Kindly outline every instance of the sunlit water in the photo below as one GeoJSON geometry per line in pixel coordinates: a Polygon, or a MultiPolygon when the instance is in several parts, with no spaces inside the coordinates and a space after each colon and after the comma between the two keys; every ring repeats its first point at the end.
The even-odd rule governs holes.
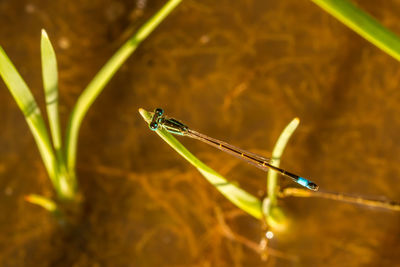
{"type": "MultiPolygon", "coordinates": [[[[275,250],[264,263],[256,251],[262,235],[261,223],[230,204],[190,166],[148,128],[137,112],[139,106],[150,110],[161,107],[196,130],[254,152],[268,156],[282,129],[296,116],[302,121],[285,151],[281,166],[310,178],[326,191],[335,191],[379,199],[400,200],[399,167],[400,144],[399,129],[400,96],[398,63],[350,31],[309,1],[208,1],[184,1],[172,14],[140,47],[115,76],[88,113],[80,132],[78,167],[79,182],[85,198],[82,215],[75,226],[65,229],[43,210],[24,202],[23,197],[28,193],[54,194],[25,121],[4,84],[0,84],[0,110],[2,125],[0,135],[0,265],[7,266],[392,266],[399,264],[399,213],[325,200],[288,198],[280,202],[292,222],[288,232],[274,234],[268,245],[275,250]]],[[[8,1],[0,2],[0,30],[0,42],[32,89],[39,103],[43,107],[39,48],[40,28],[46,29],[56,49],[60,78],[61,117],[64,122],[80,93],[97,71],[130,34],[161,6],[164,1],[8,1]]],[[[251,193],[261,196],[265,188],[266,174],[201,143],[180,139],[196,155],[229,179],[234,180],[251,193]]],[[[362,6],[395,32],[400,33],[399,4],[391,0],[379,5],[374,1],[360,1],[362,6]]],[[[293,185],[285,179],[283,185],[293,185]]]]}

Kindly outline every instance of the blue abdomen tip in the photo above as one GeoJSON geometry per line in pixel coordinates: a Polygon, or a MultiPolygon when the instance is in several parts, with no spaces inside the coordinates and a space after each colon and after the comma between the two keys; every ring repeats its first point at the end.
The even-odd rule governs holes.
{"type": "Polygon", "coordinates": [[[306,179],[302,177],[299,177],[297,181],[297,183],[305,187],[308,187],[309,181],[306,179]]]}

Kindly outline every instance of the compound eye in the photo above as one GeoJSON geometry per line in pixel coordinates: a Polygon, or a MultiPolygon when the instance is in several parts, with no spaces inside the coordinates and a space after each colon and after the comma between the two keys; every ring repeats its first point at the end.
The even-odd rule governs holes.
{"type": "Polygon", "coordinates": [[[160,108],[157,108],[155,111],[155,115],[160,116],[162,116],[164,112],[164,110],[160,108]]]}
{"type": "Polygon", "coordinates": [[[151,122],[149,126],[151,130],[155,131],[156,130],[157,130],[159,125],[158,124],[157,122],[151,122]]]}

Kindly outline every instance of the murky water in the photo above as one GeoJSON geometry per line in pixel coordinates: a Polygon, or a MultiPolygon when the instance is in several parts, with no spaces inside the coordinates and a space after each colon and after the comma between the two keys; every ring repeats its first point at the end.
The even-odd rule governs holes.
{"type": "MultiPolygon", "coordinates": [[[[399,167],[400,143],[400,118],[399,63],[356,35],[309,1],[191,1],[187,0],[145,41],[116,75],[89,111],[80,132],[78,167],[79,182],[85,198],[82,217],[75,227],[64,229],[45,211],[24,201],[23,197],[30,193],[54,195],[35,144],[22,115],[4,84],[0,82],[0,111],[2,124],[0,136],[0,266],[394,266],[399,264],[400,214],[327,200],[288,198],[280,201],[292,223],[289,232],[275,236],[270,245],[275,251],[265,263],[256,252],[261,230],[259,222],[230,204],[190,166],[148,128],[137,112],[139,106],[150,110],[162,106],[168,114],[180,119],[196,130],[250,150],[268,155],[281,131],[292,118],[299,117],[302,122],[286,149],[281,164],[285,168],[310,177],[320,185],[321,190],[335,191],[374,198],[400,201],[399,167]]],[[[165,1],[64,1],[20,1],[2,0],[0,4],[0,42],[32,89],[39,103],[43,108],[39,46],[41,27],[46,29],[55,47],[59,63],[61,114],[64,123],[81,91],[98,70],[131,33],[162,5],[165,1]]],[[[195,141],[181,139],[183,143],[201,159],[231,180],[237,181],[255,196],[265,189],[265,174],[224,154],[195,141]]],[[[394,31],[400,35],[400,2],[393,0],[378,4],[373,0],[357,2],[394,31]]]]}

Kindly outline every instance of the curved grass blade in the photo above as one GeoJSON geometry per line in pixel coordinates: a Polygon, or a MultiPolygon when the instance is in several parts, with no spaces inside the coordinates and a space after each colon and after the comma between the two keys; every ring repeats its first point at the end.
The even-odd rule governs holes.
{"type": "MultiPolygon", "coordinates": [[[[192,154],[175,138],[169,133],[163,129],[159,129],[155,132],[176,151],[191,164],[198,169],[201,174],[222,194],[236,206],[258,219],[262,219],[261,204],[259,199],[226,180],[225,178],[202,162],[192,154]]],[[[141,115],[147,123],[150,123],[153,114],[143,109],[138,109],[141,115]]]]}
{"type": "Polygon", "coordinates": [[[115,73],[125,61],[135,50],[138,46],[171,12],[182,0],[169,0],[160,10],[141,27],[137,33],[122,46],[102,68],[82,93],[73,109],[69,119],[66,135],[66,147],[67,167],[71,170],[75,169],[77,144],[79,129],[82,121],[89,108],[115,73]]]}
{"type": "Polygon", "coordinates": [[[376,20],[368,14],[347,0],[311,0],[316,4],[350,28],[367,40],[394,58],[400,61],[400,38],[398,37],[392,32],[383,26],[376,20]]]}
{"type": "Polygon", "coordinates": [[[57,163],[57,182],[59,187],[57,191],[60,198],[65,199],[74,199],[77,187],[77,184],[74,171],[68,172],[65,162],[64,153],[62,145],[58,106],[58,76],[56,56],[53,48],[46,32],[42,29],[41,44],[42,74],[45,94],[47,114],[48,116],[49,122],[57,163]]]}
{"type": "Polygon", "coordinates": [[[53,48],[46,32],[42,29],[41,42],[41,50],[42,70],[42,74],[45,94],[46,104],[47,111],[49,120],[50,128],[54,146],[56,151],[61,149],[62,145],[59,119],[58,104],[58,76],[56,56],[53,48]]]}
{"type": "Polygon", "coordinates": [[[36,142],[47,171],[54,186],[57,191],[58,185],[56,178],[56,163],[45,123],[35,100],[28,87],[4,51],[0,46],[0,75],[23,113],[36,142]]]}
{"type": "MultiPolygon", "coordinates": [[[[268,172],[267,179],[267,198],[263,201],[262,208],[263,214],[266,218],[267,223],[273,228],[279,231],[282,231],[286,229],[288,224],[288,220],[284,213],[278,206],[277,200],[278,188],[278,173],[272,169],[268,172]]],[[[288,124],[282,132],[277,141],[273,150],[272,155],[272,159],[271,163],[273,166],[280,167],[280,159],[287,144],[291,136],[299,124],[299,119],[295,118],[288,124]]]]}
{"type": "MultiPolygon", "coordinates": [[[[271,165],[278,167],[280,166],[280,160],[284,150],[290,138],[296,129],[299,124],[299,119],[295,118],[288,124],[282,132],[277,141],[274,147],[272,154],[272,159],[271,165]]],[[[277,203],[277,199],[278,187],[277,189],[278,173],[272,169],[268,172],[267,179],[267,187],[268,197],[270,201],[270,205],[274,207],[277,203]]]]}

